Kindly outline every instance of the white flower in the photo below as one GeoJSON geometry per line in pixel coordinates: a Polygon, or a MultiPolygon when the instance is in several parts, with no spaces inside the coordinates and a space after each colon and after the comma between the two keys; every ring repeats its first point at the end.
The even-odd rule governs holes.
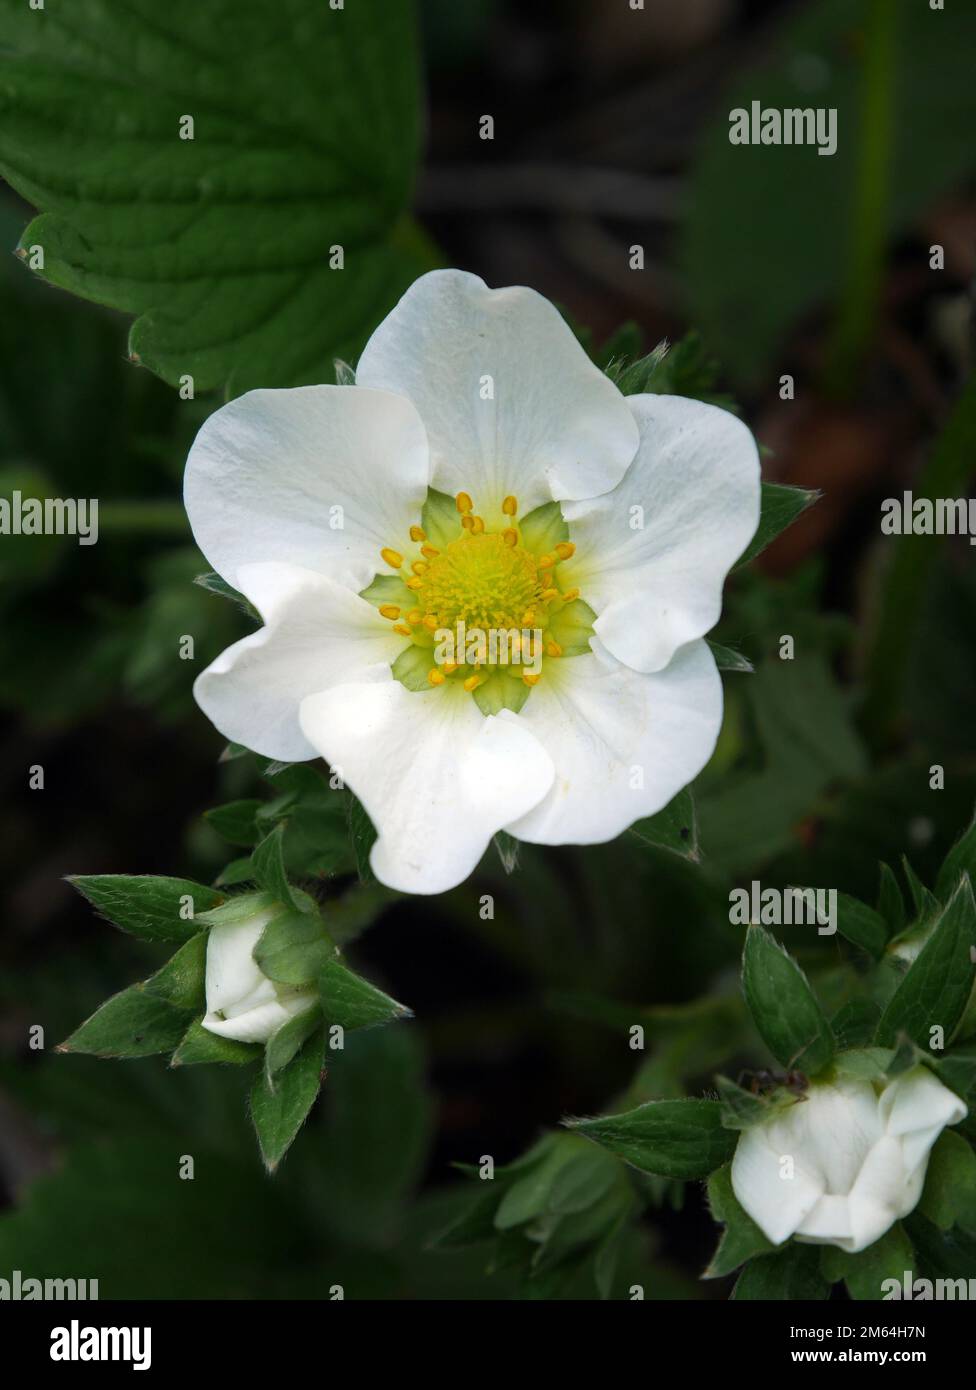
{"type": "Polygon", "coordinates": [[[252,391],[212,414],[191,447],[184,496],[195,539],[214,568],[257,607],[266,626],[224,652],[195,682],[196,700],[225,737],[272,758],[289,761],[324,756],[360,799],[378,831],[371,867],[384,883],[410,893],[444,892],[471,873],[496,831],[543,844],[603,842],[663,807],[709,761],[722,719],[721,681],[703,635],[719,617],[724,577],[752,537],[759,514],[759,463],[753,436],[734,416],[715,407],[672,396],[624,396],[589,360],[555,309],[529,288],[490,290],[475,276],[446,270],[420,278],[371,337],[358,364],[357,385],[252,391]],[[463,632],[523,634],[509,650],[464,648],[463,632]],[[444,633],[462,635],[458,662],[441,645],[444,633]]]}
{"type": "Polygon", "coordinates": [[[801,1242],[835,1245],[854,1254],[882,1237],[892,1224],[913,1210],[922,1192],[930,1150],[944,1127],[964,1119],[968,1107],[925,1067],[919,1065],[881,1086],[862,1079],[811,1085],[805,1101],[793,1104],[741,1134],[732,1164],[732,1186],[738,1201],[771,1242],[778,1244],[793,1236],[801,1242]]]}
{"type": "Polygon", "coordinates": [[[201,1025],[216,1035],[246,1042],[264,1042],[286,1022],[316,1002],[317,994],[312,988],[281,985],[265,976],[253,958],[253,950],[271,919],[282,911],[279,904],[264,907],[257,905],[253,913],[210,928],[207,947],[205,986],[207,1011],[201,1025]]]}

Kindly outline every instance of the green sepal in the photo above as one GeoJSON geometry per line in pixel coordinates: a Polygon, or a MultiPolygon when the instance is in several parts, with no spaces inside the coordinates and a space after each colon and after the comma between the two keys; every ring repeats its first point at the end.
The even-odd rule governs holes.
{"type": "Polygon", "coordinates": [[[821,494],[817,489],[806,489],[765,482],[761,484],[761,511],[758,526],[752,540],[733,568],[743,567],[755,558],[813,504],[818,501],[821,494]]]}
{"type": "Polygon", "coordinates": [[[458,510],[455,498],[429,487],[421,513],[420,524],[427,538],[427,543],[438,549],[443,549],[462,534],[461,515],[458,510]]]}
{"type": "Polygon", "coordinates": [[[250,1111],[264,1164],[270,1173],[274,1172],[300,1130],[317,1098],[323,1077],[325,1040],[323,1030],[318,1030],[305,1043],[292,1060],[276,1073],[274,1088],[270,1085],[265,1069],[261,1070],[250,1092],[250,1111]]]}
{"type": "Polygon", "coordinates": [[[411,642],[400,653],[392,665],[391,670],[393,677],[397,680],[409,691],[414,693],[431,692],[433,688],[428,679],[428,675],[434,664],[432,648],[418,646],[411,642]]]}
{"type": "Polygon", "coordinates": [[[497,715],[503,708],[518,713],[524,705],[530,694],[530,689],[520,677],[512,674],[504,668],[498,667],[474,689],[473,698],[484,716],[497,715]]]}
{"type": "Polygon", "coordinates": [[[813,1074],[823,1070],[831,1061],[835,1052],[835,1042],[828,1022],[802,970],[780,944],[760,926],[753,925],[748,928],[743,956],[742,981],[746,1001],[760,1035],[780,1063],[813,1074]]]}
{"type": "Polygon", "coordinates": [[[350,969],[337,959],[332,959],[322,969],[318,979],[322,1013],[328,1026],[340,1025],[345,1031],[375,1026],[412,1017],[412,1010],[392,998],[350,969]]]}
{"type": "Polygon", "coordinates": [[[67,881],[87,898],[100,914],[122,929],[146,941],[186,941],[197,933],[196,919],[222,902],[225,895],[213,889],[186,879],[155,876],[91,875],[87,876],[68,876],[67,881]],[[189,900],[191,915],[184,917],[189,900]]]}
{"type": "Polygon", "coordinates": [[[219,1036],[204,1028],[200,1018],[196,1018],[190,1024],[181,1042],[174,1052],[170,1063],[171,1067],[209,1063],[242,1065],[256,1061],[262,1055],[260,1045],[219,1036]]]}
{"type": "Polygon", "coordinates": [[[525,516],[518,524],[521,543],[525,549],[537,555],[541,555],[552,551],[558,543],[569,540],[570,534],[569,528],[564,519],[558,502],[553,501],[539,506],[525,516]]]}
{"type": "Polygon", "coordinates": [[[775,1248],[736,1199],[731,1183],[731,1164],[726,1164],[714,1171],[707,1180],[707,1198],[712,1218],[724,1227],[715,1252],[702,1277],[708,1279],[725,1277],[751,1258],[771,1252],[775,1248]]]}
{"type": "Polygon", "coordinates": [[[905,1034],[924,1050],[928,1047],[930,1028],[941,1026],[946,1043],[950,1041],[964,1013],[972,991],[976,968],[972,957],[976,946],[976,904],[968,874],[964,873],[929,937],[887,1004],[878,1027],[877,1040],[881,1045],[893,1046],[901,1033],[905,1034]]]}
{"type": "Polygon", "coordinates": [[[653,848],[664,849],[692,862],[698,862],[701,857],[699,843],[697,818],[693,796],[689,788],[685,788],[660,811],[651,816],[643,818],[629,827],[628,834],[653,848]]]}
{"type": "Polygon", "coordinates": [[[718,1101],[702,1099],[654,1100],[622,1114],[585,1119],[563,1121],[564,1125],[600,1144],[644,1173],[687,1180],[704,1177],[730,1159],[736,1144],[736,1135],[722,1125],[722,1105],[718,1101]]]}
{"type": "Polygon", "coordinates": [[[252,953],[255,961],[263,973],[270,979],[285,985],[306,985],[316,980],[324,965],[336,952],[319,913],[285,910],[273,918],[265,927],[252,953]]]}

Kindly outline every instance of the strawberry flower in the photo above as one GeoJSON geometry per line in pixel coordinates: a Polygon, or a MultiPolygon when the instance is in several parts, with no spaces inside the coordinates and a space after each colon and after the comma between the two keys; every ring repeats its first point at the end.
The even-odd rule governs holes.
{"type": "Polygon", "coordinates": [[[371,864],[379,880],[402,891],[436,894],[464,880],[499,830],[539,844],[604,842],[666,805],[709,761],[722,719],[722,682],[703,636],[719,617],[724,578],[753,535],[759,516],[759,461],[753,437],[739,419],[716,407],[673,396],[623,396],[587,357],[554,307],[526,287],[491,290],[470,274],[440,270],[419,279],[368,341],[354,385],[251,391],[210,416],[192,446],[186,469],[185,502],[196,541],[215,570],[258,609],[265,626],[228,649],[196,679],[195,699],[224,736],[269,757],[290,762],[323,756],[361,800],[378,831],[371,864]]]}

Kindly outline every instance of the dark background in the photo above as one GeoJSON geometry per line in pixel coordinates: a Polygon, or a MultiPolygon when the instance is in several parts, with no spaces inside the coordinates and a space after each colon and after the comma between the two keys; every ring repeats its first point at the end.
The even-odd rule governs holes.
{"type": "MultiPolygon", "coordinates": [[[[383,1297],[504,1295],[505,1275],[485,1279],[483,1259],[424,1253],[464,1186],[451,1163],[513,1158],[560,1116],[607,1109],[644,1060],[647,1095],[701,1090],[713,1072],[764,1060],[733,1002],[697,1024],[660,1006],[733,998],[739,939],[727,920],[728,889],[762,871],[763,881],[816,883],[875,897],[878,860],[907,855],[925,880],[969,817],[976,785],[973,555],[965,541],[922,543],[907,569],[909,598],[894,657],[879,655],[878,631],[895,616],[878,522],[880,501],[916,484],[968,378],[976,212],[974,127],[958,65],[976,52],[935,34],[936,61],[906,42],[887,81],[904,143],[890,153],[883,216],[858,261],[859,96],[876,20],[871,6],[650,0],[638,20],[625,4],[429,0],[422,12],[430,116],[416,213],[448,263],[478,272],[490,285],[532,284],[602,343],[626,321],[638,325],[645,349],[698,328],[715,377],[701,388],[728,393],[766,448],[765,477],[823,490],[825,497],[732,587],[720,636],[757,662],[756,676],[726,676],[728,726],[698,793],[703,866],[625,843],[587,851],[527,851],[510,877],[492,852],[475,881],[445,898],[398,903],[356,944],[356,965],[416,1011],[416,1022],[362,1042],[359,1085],[340,1081],[272,1184],[260,1171],[237,1074],[166,1074],[163,1062],[54,1058],[50,1049],[107,994],[154,968],[157,956],[103,924],[61,879],[66,873],[145,872],[212,878],[228,856],[201,812],[263,788],[251,763],[217,763],[223,742],[191,703],[192,676],[245,627],[232,608],[191,585],[202,567],[176,503],[187,445],[213,399],[185,408],[168,387],[126,361],[126,320],[38,284],[10,257],[0,271],[0,480],[115,501],[159,502],[132,527],[121,516],[88,551],[49,541],[0,549],[0,880],[2,884],[0,1069],[0,1271],[102,1272],[104,1296],[318,1295],[336,1278],[383,1297]],[[837,169],[810,150],[754,152],[743,176],[725,136],[731,88],[773,93],[784,76],[842,108],[837,169]],[[193,1210],[178,1207],[169,1175],[173,1151],[200,1154],[193,1210]],[[837,346],[874,264],[879,283],[855,352],[837,346]],[[654,1040],[650,1061],[629,1052],[622,1019],[644,1018],[654,1040]],[[795,634],[800,654],[791,668],[776,658],[781,633],[795,634]],[[181,632],[196,635],[195,663],[172,659],[181,632]],[[479,921],[477,895],[497,894],[497,920],[479,921]],[[45,1054],[25,1049],[26,1028],[45,1026],[45,1054]],[[947,767],[945,791],[928,790],[931,764],[947,767]],[[632,244],[644,245],[645,271],[627,269],[632,244]],[[31,764],[44,766],[44,791],[27,790],[31,764]],[[945,245],[945,270],[929,269],[931,243],[945,245]],[[477,138],[483,113],[495,116],[495,140],[477,138]],[[795,376],[795,400],[779,399],[781,374],[795,376]]],[[[729,1283],[699,1284],[715,1234],[694,1184],[676,1210],[669,1195],[646,1219],[633,1257],[653,1297],[727,1297],[729,1283]]],[[[30,209],[0,189],[0,240],[13,247],[30,209]]],[[[828,991],[840,952],[820,942],[814,963],[828,991]]],[[[972,449],[945,496],[966,491],[972,449]]]]}

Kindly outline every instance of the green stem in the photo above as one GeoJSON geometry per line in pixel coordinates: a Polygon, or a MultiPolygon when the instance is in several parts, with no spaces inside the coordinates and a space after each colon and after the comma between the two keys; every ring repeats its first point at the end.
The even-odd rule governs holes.
{"type": "Polygon", "coordinates": [[[99,503],[98,520],[100,532],[161,535],[188,538],[189,530],[186,514],[181,503],[169,501],[136,500],[99,503]]]}
{"type": "MultiPolygon", "coordinates": [[[[880,611],[867,664],[867,689],[862,714],[865,731],[875,746],[883,747],[898,709],[906,670],[931,575],[942,541],[938,536],[904,534],[888,542],[894,547],[881,598],[880,611]]],[[[976,456],[976,375],[970,379],[912,492],[914,499],[952,498],[964,491],[976,456]]]]}
{"type": "Polygon", "coordinates": [[[848,261],[840,310],[828,350],[823,383],[827,393],[838,398],[852,394],[876,324],[882,289],[886,243],[896,58],[896,24],[900,0],[869,0],[865,61],[861,94],[859,144],[855,163],[853,209],[848,261]]]}

